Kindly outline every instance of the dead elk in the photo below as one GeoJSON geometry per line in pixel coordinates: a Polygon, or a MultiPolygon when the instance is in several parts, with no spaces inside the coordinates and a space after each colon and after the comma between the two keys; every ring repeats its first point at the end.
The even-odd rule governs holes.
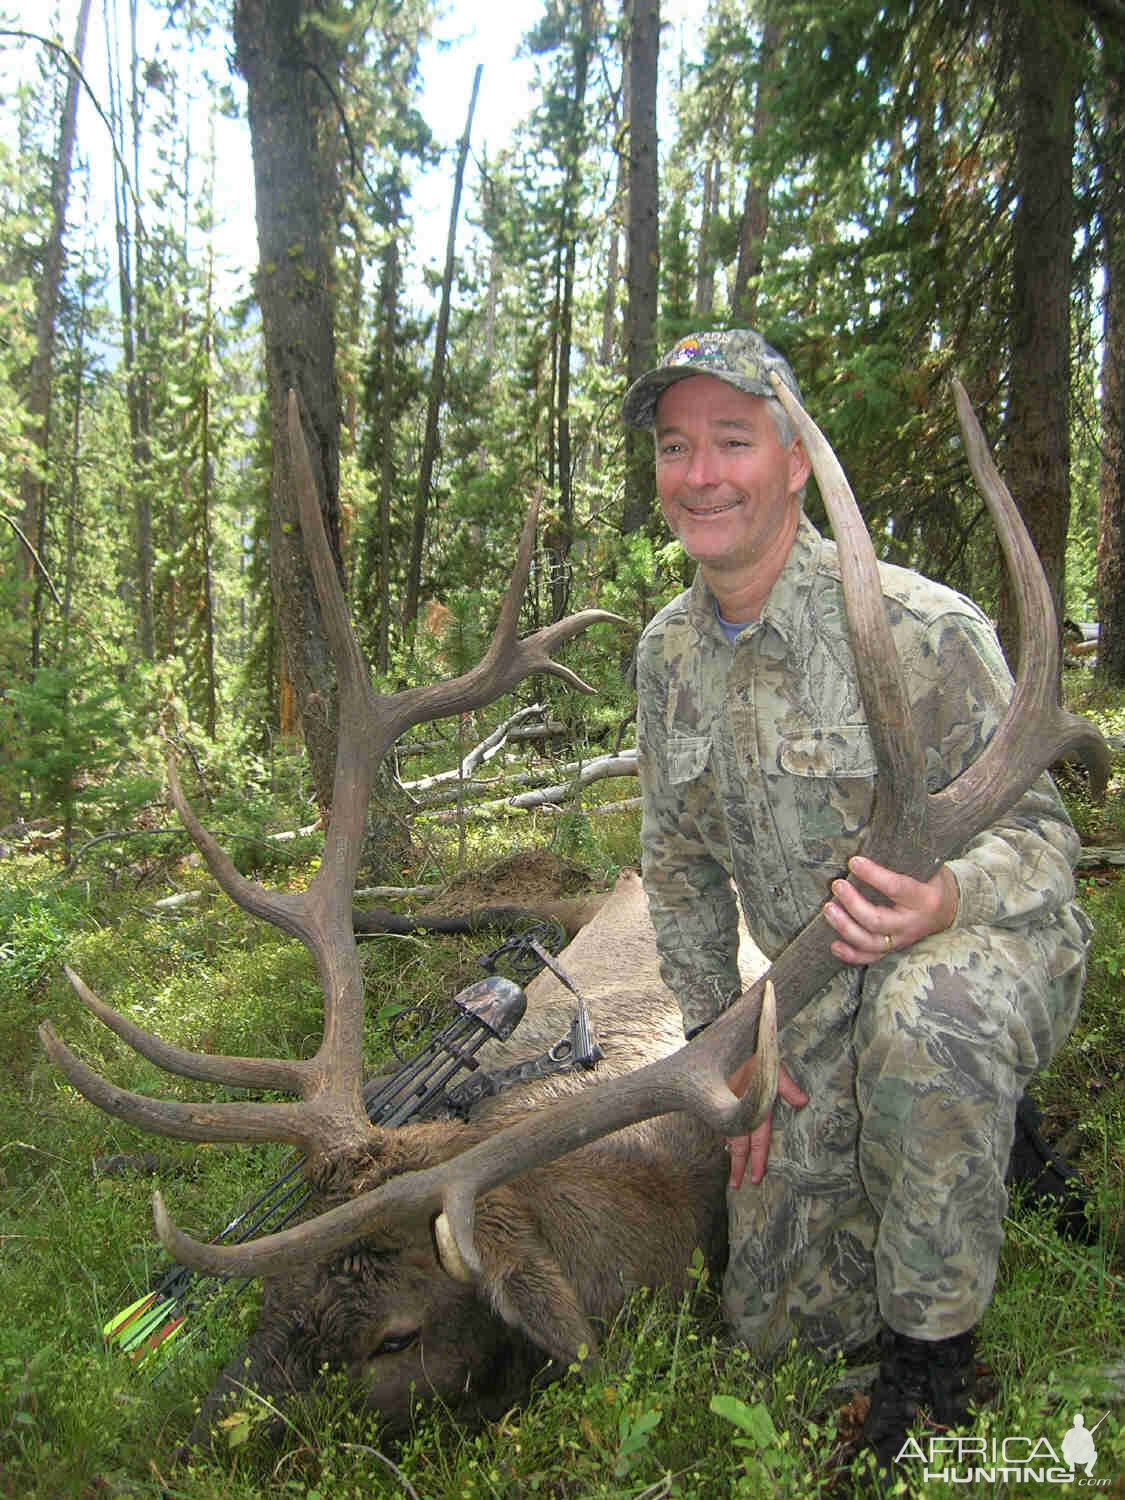
{"type": "MultiPolygon", "coordinates": [[[[212,1058],[167,1045],[80,990],[86,1003],[136,1049],[168,1070],[211,1081],[297,1095],[300,1103],[179,1104],[125,1094],[89,1070],[44,1025],[43,1044],[74,1085],[99,1107],[158,1133],[203,1141],[284,1141],[305,1150],[312,1180],[330,1204],[304,1224],[240,1246],[200,1244],[172,1225],[158,1193],[155,1208],[159,1237],[176,1260],[208,1274],[264,1275],[276,1284],[253,1357],[264,1378],[304,1379],[324,1351],[347,1368],[389,1417],[399,1416],[405,1376],[380,1390],[380,1371],[395,1361],[425,1383],[471,1385],[497,1363],[513,1328],[543,1355],[565,1361],[593,1333],[591,1320],[618,1303],[629,1283],[656,1275],[654,1253],[622,1210],[622,1191],[638,1209],[662,1192],[649,1157],[662,1126],[616,1134],[674,1113],[716,1159],[715,1139],[745,1132],[769,1109],[776,1080],[776,1037],[769,1002],[774,986],[782,1025],[815,995],[837,968],[826,919],[816,917],[737,1003],[689,1045],[662,1042],[665,1053],[593,1086],[562,1092],[517,1116],[476,1120],[458,1135],[423,1127],[379,1135],[368,1123],[361,1103],[362,973],[351,928],[351,898],[374,771],[389,746],[410,725],[489,702],[530,672],[544,670],[578,681],[550,658],[550,649],[604,615],[590,611],[518,641],[515,628],[533,542],[534,509],[496,634],[483,663],[455,681],[374,700],[326,545],[293,399],[289,419],[304,530],[341,684],[339,749],[324,861],[306,893],[272,893],[242,879],[188,807],[169,768],[179,813],[223,888],[244,907],[303,939],[316,960],[325,997],[324,1038],[313,1059],[212,1058]],[[438,1369],[434,1347],[419,1336],[425,1318],[451,1320],[455,1303],[466,1309],[481,1364],[438,1369]],[[736,1100],[725,1080],[756,1049],[761,1063],[746,1097],[736,1100]],[[398,1276],[387,1317],[363,1314],[393,1261],[398,1276]],[[597,1207],[576,1219],[562,1182],[585,1183],[597,1207]],[[613,1161],[627,1167],[609,1193],[594,1179],[613,1161]],[[548,1232],[537,1205],[554,1200],[562,1212],[548,1232]],[[585,1262],[586,1242],[605,1241],[606,1255],[585,1262]],[[505,1226],[527,1222],[534,1230],[526,1240],[505,1226]]],[[[882,603],[874,553],[840,466],[816,426],[777,382],[810,456],[839,546],[842,582],[866,714],[879,765],[876,805],[862,852],[922,879],[1014,804],[1041,771],[1067,749],[1084,754],[1103,785],[1108,758],[1097,731],[1057,707],[1058,641],[1050,590],[960,387],[956,396],[971,467],[996,523],[1013,578],[1021,619],[1020,675],[1008,714],[977,761],[949,787],[928,795],[924,761],[882,603]]],[[[628,970],[607,939],[608,959],[618,976],[628,970]]],[[[658,1202],[656,1220],[659,1240],[672,1232],[658,1202]]],[[[695,1243],[708,1227],[696,1218],[685,1233],[695,1243]]]]}
{"type": "MultiPolygon", "coordinates": [[[[389,1431],[404,1429],[413,1407],[436,1397],[462,1421],[497,1417],[527,1395],[533,1377],[550,1365],[552,1375],[564,1374],[583,1348],[596,1351],[599,1331],[637,1287],[681,1289],[697,1247],[714,1271],[721,1268],[726,1252],[725,1159],[721,1138],[689,1115],[665,1115],[629,1127],[491,1192],[479,1205],[475,1235],[483,1271],[468,1280],[428,1232],[360,1241],[335,1256],[266,1281],[260,1327],[222,1376],[201,1410],[191,1441],[203,1444],[228,1398],[240,1399],[247,1382],[271,1398],[309,1390],[324,1367],[345,1371],[358,1402],[375,1411],[389,1431]]],[[[668,1054],[684,1044],[679,1009],[660,979],[654,937],[638,875],[625,871],[607,901],[559,957],[568,975],[588,1000],[592,1025],[604,1055],[595,1073],[578,1069],[535,1078],[478,1102],[467,1124],[440,1121],[373,1133],[368,1145],[326,1159],[313,1179],[325,1207],[375,1187],[392,1176],[443,1162],[556,1100],[668,1054]]],[[[547,970],[527,987],[527,1013],[508,1043],[488,1043],[476,1056],[487,1070],[538,1060],[567,1034],[576,1001],[547,970]]],[[[741,960],[747,984],[764,965],[747,938],[741,960]]]]}

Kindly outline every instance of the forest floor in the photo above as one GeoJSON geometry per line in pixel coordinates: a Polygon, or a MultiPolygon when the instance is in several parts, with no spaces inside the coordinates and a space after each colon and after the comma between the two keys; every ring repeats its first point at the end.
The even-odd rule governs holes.
{"type": "MultiPolygon", "coordinates": [[[[289,1416],[281,1444],[258,1433],[251,1415],[213,1455],[176,1467],[171,1460],[215,1374],[238,1347],[255,1317],[256,1290],[230,1297],[185,1326],[164,1357],[139,1367],[101,1337],[108,1319],[144,1292],[166,1262],[153,1232],[148,1179],[97,1170],[110,1157],[149,1154],[175,1219],[200,1231],[217,1226],[277,1175],[286,1152],[156,1142],[100,1113],[78,1096],[44,1059],[35,1030],[47,1018],[82,1056],[126,1089],[198,1098],[200,1086],[169,1081],[83,1014],[61,975],[64,962],[113,1005],[177,1042],[237,1055],[305,1052],[318,1035],[319,989],[303,948],[231,907],[193,856],[166,853],[156,840],[63,868],[48,849],[10,845],[0,859],[0,1439],[0,1495],[20,1500],[155,1495],[197,1500],[276,1494],[307,1497],[579,1497],[850,1496],[864,1491],[854,1447],[870,1371],[792,1349],[767,1368],[727,1338],[705,1273],[682,1301],[637,1294],[605,1338],[598,1377],[561,1379],[497,1422],[468,1433],[440,1413],[423,1418],[405,1442],[385,1442],[371,1417],[353,1413],[332,1378],[316,1402],[289,1416]],[[156,901],[186,889],[201,893],[193,903],[169,910],[156,901]]],[[[1084,1010],[1067,1044],[1033,1086],[1049,1138],[1063,1141],[1092,1203],[1090,1244],[1061,1236],[1050,1209],[1013,1204],[996,1292],[980,1331],[979,1368],[984,1396],[971,1433],[991,1452],[1057,1451],[1076,1411],[1098,1427],[1092,1488],[1125,1495],[1125,1005],[1125,872],[1108,861],[1080,873],[1080,896],[1095,925],[1084,1010]]],[[[467,846],[466,872],[431,903],[447,910],[537,896],[572,901],[602,889],[637,855],[638,815],[586,816],[579,812],[467,846]]],[[[386,1059],[389,1029],[409,1000],[421,1034],[448,1015],[450,996],[479,972],[475,962],[496,936],[382,939],[366,944],[370,1063],[386,1059]]],[[[1108,802],[1091,806],[1076,776],[1059,780],[1086,845],[1125,848],[1125,757],[1119,754],[1108,802]]],[[[1055,1486],[1028,1466],[969,1481],[954,1471],[899,1490],[927,1496],[1046,1494],[1055,1486]]],[[[1121,733],[1123,711],[1091,698],[1084,677],[1070,704],[1121,733]]],[[[299,888],[315,866],[307,850],[261,878],[299,888]]]]}

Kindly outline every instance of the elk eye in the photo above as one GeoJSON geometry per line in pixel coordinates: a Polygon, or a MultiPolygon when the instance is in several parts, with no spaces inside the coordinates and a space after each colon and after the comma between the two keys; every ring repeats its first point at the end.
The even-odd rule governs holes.
{"type": "Polygon", "coordinates": [[[388,1336],[376,1347],[374,1358],[400,1352],[411,1346],[417,1339],[417,1329],[400,1334],[388,1336]]]}

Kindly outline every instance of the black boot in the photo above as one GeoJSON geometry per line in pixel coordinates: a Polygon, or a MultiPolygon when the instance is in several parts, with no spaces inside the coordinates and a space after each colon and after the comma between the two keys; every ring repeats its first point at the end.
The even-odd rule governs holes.
{"type": "MultiPolygon", "coordinates": [[[[881,1355],[879,1373],[872,1391],[870,1407],[862,1429],[862,1446],[874,1450],[879,1476],[888,1481],[903,1471],[894,1463],[920,1412],[924,1411],[931,1423],[940,1428],[961,1428],[968,1423],[969,1405],[975,1393],[974,1331],[937,1341],[918,1340],[885,1327],[880,1337],[881,1355]]],[[[924,1436],[921,1449],[926,1452],[924,1436]]]]}
{"type": "Polygon", "coordinates": [[[1025,1093],[1017,1107],[1014,1138],[1006,1180],[1009,1187],[1020,1187],[1016,1203],[1034,1206],[1046,1201],[1053,1212],[1057,1231],[1061,1236],[1089,1244],[1096,1243],[1099,1237],[1099,1226],[1093,1201],[1074,1165],[1056,1151],[1043,1137],[1041,1115],[1033,1100],[1025,1093]]]}

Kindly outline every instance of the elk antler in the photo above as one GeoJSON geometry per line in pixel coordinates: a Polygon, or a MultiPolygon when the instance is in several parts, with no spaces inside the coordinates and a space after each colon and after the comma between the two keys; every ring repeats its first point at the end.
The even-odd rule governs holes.
{"type": "MultiPolygon", "coordinates": [[[[1095,793],[1105,788],[1108,755],[1097,729],[1057,707],[1058,639],[1049,589],[1017,511],[993,466],[962,388],[955,386],[958,411],[973,474],[992,514],[1016,585],[1022,648],[1016,690],[1006,716],[978,760],[940,793],[926,794],[922,754],[882,602],[873,550],[844,474],[822,433],[777,380],[774,388],[795,422],[810,457],[839,546],[843,585],[861,690],[879,763],[875,811],[862,850],[877,862],[922,879],[1012,806],[1044,769],[1063,753],[1080,753],[1090,766],[1095,793]]],[[[725,1080],[758,1047],[764,1076],[776,1062],[772,992],[781,1026],[791,1020],[842,966],[829,949],[835,933],[819,913],[782,953],[765,976],[707,1030],[673,1056],[554,1105],[443,1164],[397,1178],[298,1227],[237,1248],[200,1244],[173,1228],[157,1193],[154,1210],[161,1240],[178,1261],[214,1274],[277,1274],[300,1260],[322,1256],[387,1227],[443,1219],[441,1233],[472,1272],[479,1269],[472,1237],[475,1199],[505,1181],[625,1126],[662,1113],[688,1110],[722,1134],[742,1134],[771,1102],[768,1076],[753,1095],[736,1100],[725,1080]]]]}
{"type": "Polygon", "coordinates": [[[289,434],[302,528],[338,677],[339,733],[332,808],[321,866],[304,893],[273,892],[241,876],[214,838],[198,822],[183,796],[173,764],[168,765],[170,787],[177,811],[222,889],[240,906],[304,941],[314,958],[325,999],[324,1039],[313,1058],[302,1060],[212,1057],[169,1046],[99,1001],[73,973],[66,972],[81,1001],[133,1048],[168,1071],[223,1084],[285,1091],[300,1095],[300,1103],[187,1104],[155,1100],[116,1088],[78,1061],[46,1022],[39,1030],[43,1045],[74,1086],[100,1108],[154,1133],[202,1141],[281,1141],[314,1153],[336,1150],[370,1139],[371,1127],[361,1100],[364,997],[362,969],[352,927],[352,900],[367,811],[378,766],[392,743],[412,725],[486,705],[535,672],[548,672],[585,691],[593,691],[574,672],[552,659],[551,652],[596,622],[621,620],[606,611],[587,609],[519,640],[518,619],[534,547],[539,498],[530,507],[496,630],[483,661],[458,678],[377,698],[371,686],[327,543],[295,394],[289,393],[289,434]]]}

